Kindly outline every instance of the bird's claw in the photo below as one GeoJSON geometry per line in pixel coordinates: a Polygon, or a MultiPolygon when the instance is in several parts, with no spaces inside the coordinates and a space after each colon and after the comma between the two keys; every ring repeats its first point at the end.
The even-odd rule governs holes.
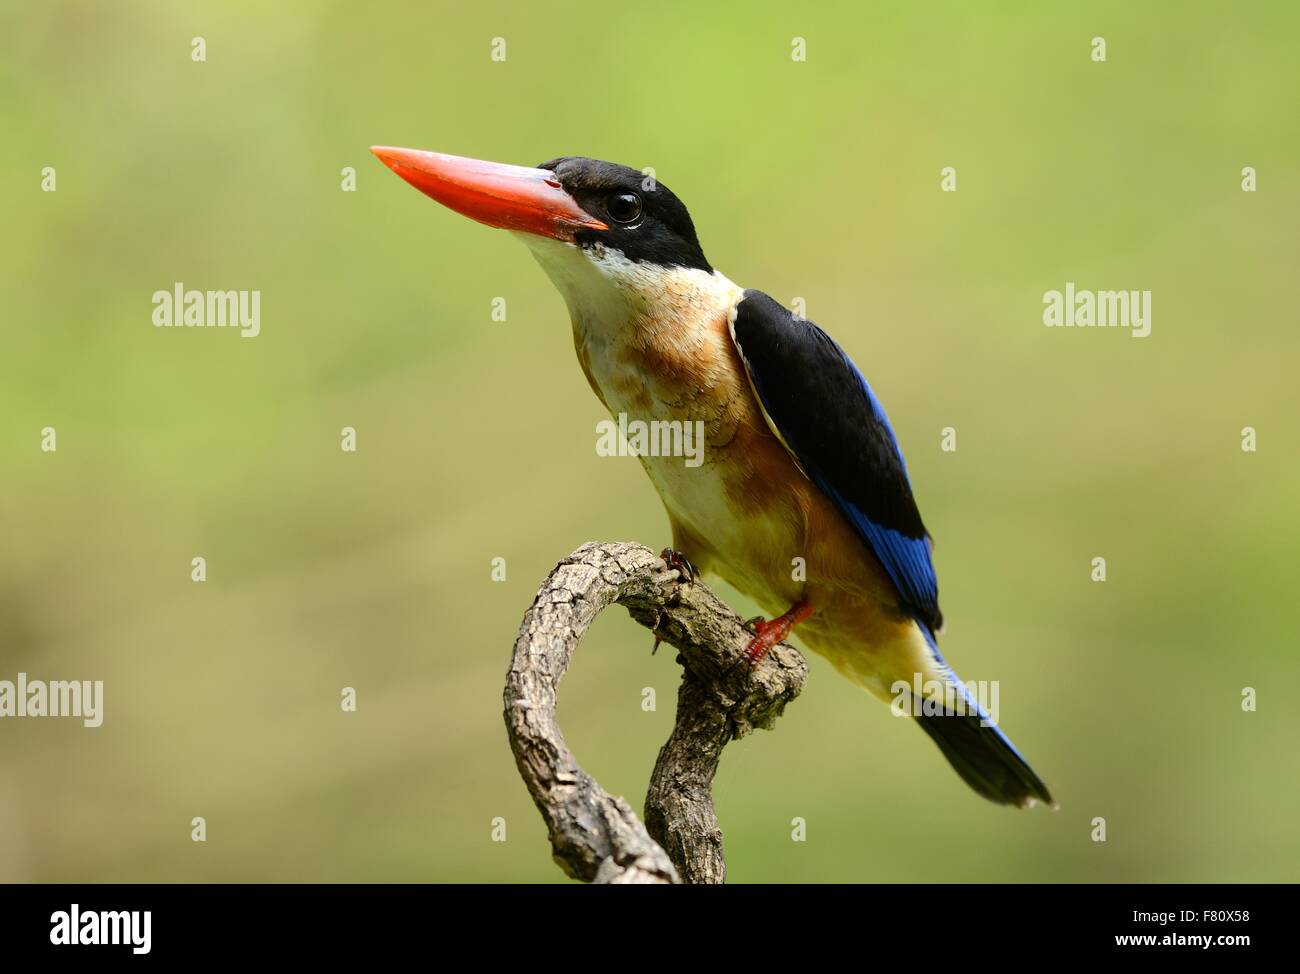
{"type": "Polygon", "coordinates": [[[747,621],[743,626],[753,634],[742,656],[742,660],[747,660],[750,666],[754,666],[765,657],[770,650],[787,638],[795,626],[807,619],[813,612],[807,601],[800,601],[782,615],[767,622],[761,616],[747,621]]]}
{"type": "Polygon", "coordinates": [[[744,627],[754,634],[746,648],[743,659],[751,667],[756,666],[766,655],[771,648],[782,641],[789,632],[789,628],[783,625],[781,620],[766,621],[761,616],[747,621],[744,627]]]}
{"type": "Polygon", "coordinates": [[[670,569],[676,570],[689,586],[693,587],[695,581],[698,576],[698,572],[694,565],[680,552],[670,547],[665,549],[660,553],[660,557],[670,569]]]}

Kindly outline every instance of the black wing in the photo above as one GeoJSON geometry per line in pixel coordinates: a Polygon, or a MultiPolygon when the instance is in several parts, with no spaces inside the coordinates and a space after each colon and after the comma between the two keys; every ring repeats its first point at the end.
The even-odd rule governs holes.
{"type": "Polygon", "coordinates": [[[929,538],[912,494],[906,467],[889,420],[862,373],[845,353],[825,332],[808,320],[798,318],[765,293],[747,289],[736,310],[732,334],[768,421],[812,481],[831,499],[873,551],[897,590],[903,610],[925,626],[931,636],[942,624],[929,538]]]}

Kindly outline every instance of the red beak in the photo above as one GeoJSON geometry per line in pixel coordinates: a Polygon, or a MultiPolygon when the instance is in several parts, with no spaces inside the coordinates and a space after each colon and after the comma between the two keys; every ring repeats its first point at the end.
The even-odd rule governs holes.
{"type": "Polygon", "coordinates": [[[571,242],[578,229],[608,230],[607,225],[584,211],[563,188],[553,171],[514,166],[421,150],[376,146],[370,150],[394,172],[417,189],[449,208],[488,226],[531,233],[571,242]]]}

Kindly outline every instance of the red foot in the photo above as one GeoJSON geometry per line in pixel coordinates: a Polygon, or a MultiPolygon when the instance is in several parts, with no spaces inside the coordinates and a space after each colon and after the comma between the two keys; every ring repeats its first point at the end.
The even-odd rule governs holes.
{"type": "Polygon", "coordinates": [[[750,665],[756,665],[771,648],[786,639],[795,626],[806,620],[812,613],[812,608],[805,600],[793,605],[786,613],[770,621],[758,621],[753,624],[755,635],[747,646],[746,653],[750,665]]]}

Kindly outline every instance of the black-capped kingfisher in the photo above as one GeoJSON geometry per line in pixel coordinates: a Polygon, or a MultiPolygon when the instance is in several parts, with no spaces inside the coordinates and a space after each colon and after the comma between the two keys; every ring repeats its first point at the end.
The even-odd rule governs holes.
{"type": "Polygon", "coordinates": [[[578,359],[592,389],[610,413],[653,422],[704,423],[704,463],[692,467],[672,456],[639,456],[667,511],[673,536],[664,558],[692,581],[696,570],[716,573],[775,617],[755,623],[750,655],[756,659],[796,628],[802,640],[856,684],[917,719],[959,774],[979,795],[1001,804],[1053,803],[1046,787],[942,658],[935,639],[942,625],[930,539],[915,502],[902,453],[886,413],[862,373],[833,339],[762,292],[742,288],[714,269],[704,255],[687,208],[666,186],[627,166],[578,157],[562,157],[528,168],[405,148],[373,147],[371,152],[405,181],[449,208],[486,225],[513,231],[528,247],[568,303],[578,359]]]}

